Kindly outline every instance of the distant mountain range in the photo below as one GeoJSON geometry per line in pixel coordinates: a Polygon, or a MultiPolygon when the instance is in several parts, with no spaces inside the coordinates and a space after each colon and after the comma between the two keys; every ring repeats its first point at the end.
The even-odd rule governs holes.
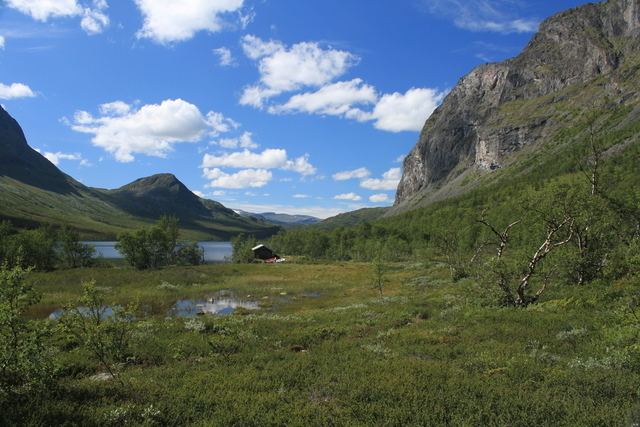
{"type": "Polygon", "coordinates": [[[0,205],[0,219],[9,220],[19,227],[32,227],[40,225],[68,225],[80,231],[85,238],[112,239],[122,232],[135,229],[151,224],[165,213],[179,217],[183,237],[202,240],[226,240],[241,233],[251,234],[261,239],[276,233],[282,228],[272,223],[240,215],[216,202],[198,197],[173,175],[163,174],[142,178],[115,190],[100,189],[88,187],[62,172],[48,160],[28,145],[21,126],[0,106],[0,205]]]}
{"type": "Polygon", "coordinates": [[[311,225],[313,225],[321,222],[322,220],[313,216],[299,215],[294,215],[270,212],[262,213],[252,213],[240,210],[236,210],[235,212],[243,217],[252,218],[281,226],[284,228],[290,228],[311,225]]]}

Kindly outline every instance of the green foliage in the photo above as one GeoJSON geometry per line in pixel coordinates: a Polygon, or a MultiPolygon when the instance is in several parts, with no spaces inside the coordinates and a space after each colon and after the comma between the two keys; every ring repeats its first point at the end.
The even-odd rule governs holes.
{"type": "Polygon", "coordinates": [[[179,245],[179,247],[176,253],[176,261],[178,265],[199,265],[204,263],[204,250],[199,246],[197,242],[187,242],[179,245]]]}
{"type": "Polygon", "coordinates": [[[388,271],[388,267],[384,259],[384,252],[380,249],[371,264],[372,270],[372,287],[379,292],[380,299],[383,297],[383,293],[385,286],[388,282],[386,275],[388,271]]]}
{"type": "Polygon", "coordinates": [[[65,227],[59,232],[60,258],[64,265],[69,268],[78,268],[91,266],[94,262],[95,252],[96,254],[95,248],[91,245],[81,243],[79,233],[76,231],[65,227]]]}
{"type": "Polygon", "coordinates": [[[125,233],[120,236],[116,245],[116,249],[122,253],[128,263],[132,266],[138,269],[158,268],[173,263],[175,259],[175,253],[179,231],[177,218],[164,216],[153,227],[141,229],[131,233],[125,233]]]}
{"type": "Polygon", "coordinates": [[[24,269],[31,268],[42,271],[51,271],[55,266],[57,261],[56,246],[56,233],[52,230],[48,228],[40,228],[33,230],[26,230],[19,232],[12,227],[9,222],[3,222],[0,226],[0,262],[12,266],[20,266],[24,269]]]}
{"type": "Polygon", "coordinates": [[[81,345],[95,357],[111,377],[115,378],[118,374],[116,364],[126,363],[131,354],[131,343],[135,317],[136,305],[131,305],[124,307],[117,305],[107,305],[103,292],[97,289],[94,282],[82,284],[83,294],[75,303],[68,306],[60,320],[65,332],[71,335],[81,345]]]}
{"type": "Polygon", "coordinates": [[[19,267],[9,269],[4,266],[0,268],[0,407],[4,399],[12,400],[18,395],[41,392],[53,380],[53,363],[51,359],[52,354],[45,344],[45,340],[49,333],[47,328],[25,318],[26,311],[32,306],[40,301],[40,296],[31,285],[25,281],[25,275],[29,272],[19,267]]]}
{"type": "Polygon", "coordinates": [[[231,240],[233,251],[232,260],[233,262],[239,264],[253,263],[255,259],[255,256],[252,250],[252,248],[256,246],[257,242],[254,237],[248,236],[242,234],[231,240]]]}
{"type": "Polygon", "coordinates": [[[3,424],[54,425],[208,425],[213,420],[220,425],[285,425],[298,422],[310,425],[378,425],[392,422],[398,425],[630,425],[636,412],[640,359],[638,349],[638,322],[628,308],[640,282],[629,276],[614,282],[599,281],[581,286],[550,286],[542,302],[520,310],[504,309],[479,301],[487,287],[471,278],[452,282],[447,266],[437,261],[416,263],[388,263],[383,299],[370,289],[372,271],[370,263],[283,264],[274,269],[258,265],[224,264],[140,271],[102,268],[35,273],[28,277],[44,292],[42,307],[60,306],[58,301],[78,293],[77,279],[86,276],[100,277],[99,284],[111,290],[101,304],[116,305],[139,297],[142,305],[159,308],[129,321],[132,332],[126,363],[113,363],[126,388],[97,374],[106,370],[88,346],[57,331],[52,344],[59,349],[63,365],[57,393],[16,403],[23,415],[3,424]],[[192,319],[167,318],[167,311],[177,299],[195,299],[226,288],[261,302],[277,301],[268,308],[225,316],[199,316],[192,319]],[[163,279],[177,286],[171,291],[157,288],[163,279]]]}

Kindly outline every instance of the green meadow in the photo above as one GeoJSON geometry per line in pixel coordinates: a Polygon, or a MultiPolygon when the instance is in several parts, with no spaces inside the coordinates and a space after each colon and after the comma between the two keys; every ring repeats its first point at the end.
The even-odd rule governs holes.
{"type": "Polygon", "coordinates": [[[210,265],[138,271],[120,267],[83,269],[28,274],[27,279],[43,297],[29,312],[29,317],[40,326],[52,329],[47,345],[55,364],[55,381],[46,392],[0,403],[2,424],[45,425],[227,425],[250,426],[301,425],[389,425],[630,426],[640,422],[640,313],[634,313],[638,278],[626,278],[605,286],[597,281],[580,287],[553,284],[540,302],[523,309],[495,306],[496,292],[473,279],[451,282],[448,267],[436,262],[389,264],[382,298],[373,286],[372,265],[361,263],[254,265],[210,265]],[[131,340],[126,361],[115,366],[116,378],[107,375],[93,353],[65,333],[58,321],[46,319],[50,313],[78,299],[82,292],[81,283],[93,280],[107,302],[115,306],[137,301],[137,315],[131,321],[131,340]],[[185,319],[168,315],[178,299],[205,299],[224,289],[239,299],[258,302],[258,310],[240,309],[229,315],[204,315],[185,319]]]}

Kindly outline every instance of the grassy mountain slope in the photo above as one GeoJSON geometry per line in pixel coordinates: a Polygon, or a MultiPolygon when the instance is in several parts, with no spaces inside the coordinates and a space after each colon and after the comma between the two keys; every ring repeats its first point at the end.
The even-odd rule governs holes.
{"type": "Polygon", "coordinates": [[[343,213],[333,217],[328,218],[315,225],[315,228],[326,230],[330,230],[342,227],[349,227],[368,221],[373,221],[382,217],[388,210],[388,208],[365,208],[354,211],[343,213]]]}
{"type": "Polygon", "coordinates": [[[78,230],[87,238],[102,239],[113,239],[120,233],[151,224],[163,214],[175,215],[180,219],[183,237],[193,239],[225,240],[241,233],[251,234],[261,237],[269,236],[278,230],[277,226],[242,217],[216,202],[199,198],[189,190],[173,175],[163,174],[138,180],[117,190],[94,189],[85,186],[63,173],[44,157],[28,146],[20,125],[0,106],[0,218],[12,221],[18,227],[34,227],[40,225],[62,226],[66,224],[78,230]]]}

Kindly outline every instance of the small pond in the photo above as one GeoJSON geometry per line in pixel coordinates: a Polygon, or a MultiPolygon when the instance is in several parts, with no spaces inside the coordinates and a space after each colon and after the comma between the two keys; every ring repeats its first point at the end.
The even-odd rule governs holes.
{"type": "MultiPolygon", "coordinates": [[[[226,262],[230,260],[233,252],[231,242],[203,241],[197,243],[204,251],[205,262],[226,262]]],[[[95,247],[97,256],[107,259],[122,259],[123,257],[121,253],[115,248],[117,242],[113,241],[86,241],[82,243],[91,245],[95,247]]]]}
{"type": "MultiPolygon", "coordinates": [[[[168,311],[160,309],[151,310],[146,313],[148,315],[165,315],[169,317],[188,318],[195,317],[201,315],[226,315],[233,314],[237,309],[256,310],[260,308],[257,301],[247,300],[235,297],[233,293],[228,291],[220,291],[213,295],[202,299],[182,299],[175,302],[168,311]]],[[[114,315],[114,307],[105,307],[100,315],[103,320],[114,315]]],[[[64,313],[64,309],[56,309],[47,317],[51,320],[58,320],[64,313]]],[[[80,306],[79,311],[83,314],[89,314],[88,308],[80,306]]]]}

